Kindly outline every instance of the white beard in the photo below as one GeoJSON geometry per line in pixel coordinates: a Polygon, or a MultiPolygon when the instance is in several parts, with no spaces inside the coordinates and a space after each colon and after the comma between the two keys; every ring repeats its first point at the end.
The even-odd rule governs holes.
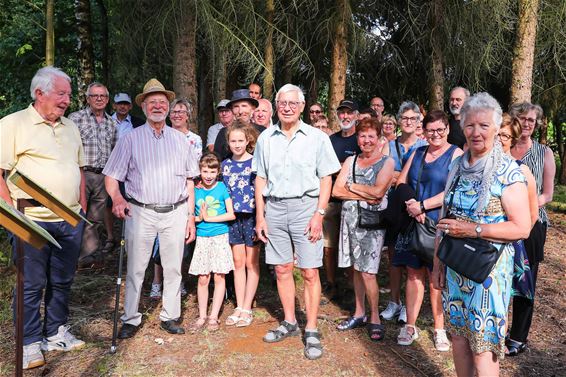
{"type": "Polygon", "coordinates": [[[348,123],[345,123],[347,124],[341,122],[340,125],[342,131],[346,131],[350,130],[354,125],[355,127],[356,121],[352,121],[348,123]]]}
{"type": "Polygon", "coordinates": [[[451,106],[449,108],[451,113],[456,116],[460,114],[460,112],[461,108],[455,108],[451,106]]]}

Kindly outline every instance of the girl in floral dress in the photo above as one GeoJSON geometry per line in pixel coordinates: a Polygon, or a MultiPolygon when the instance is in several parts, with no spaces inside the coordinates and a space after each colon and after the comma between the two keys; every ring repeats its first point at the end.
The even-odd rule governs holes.
{"type": "Polygon", "coordinates": [[[229,225],[229,241],[231,246],[234,263],[234,283],[237,306],[232,314],[226,319],[226,325],[240,327],[249,326],[253,320],[252,305],[259,281],[259,250],[255,237],[255,211],[254,186],[255,174],[252,170],[252,154],[257,136],[254,128],[236,123],[226,134],[232,157],[222,161],[222,169],[223,181],[228,188],[233,202],[236,219],[229,225]]]}

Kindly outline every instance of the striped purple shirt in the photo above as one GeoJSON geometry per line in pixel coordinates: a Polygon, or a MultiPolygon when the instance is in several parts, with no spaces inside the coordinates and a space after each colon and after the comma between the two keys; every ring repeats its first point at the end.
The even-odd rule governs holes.
{"type": "Polygon", "coordinates": [[[189,146],[183,133],[169,127],[163,127],[161,135],[157,136],[152,128],[147,123],[123,136],[114,149],[102,173],[124,183],[127,196],[145,204],[172,204],[187,198],[189,194],[186,185],[186,180],[199,175],[198,162],[193,150],[189,146]]]}

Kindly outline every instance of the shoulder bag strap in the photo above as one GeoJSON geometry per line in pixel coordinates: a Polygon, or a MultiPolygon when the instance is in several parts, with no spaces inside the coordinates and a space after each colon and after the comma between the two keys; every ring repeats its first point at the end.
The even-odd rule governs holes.
{"type": "Polygon", "coordinates": [[[460,179],[460,175],[459,175],[455,178],[450,190],[450,199],[448,205],[446,209],[446,214],[448,214],[453,204],[453,200],[455,195],[455,191],[460,179]]]}
{"type": "Polygon", "coordinates": [[[402,158],[399,145],[398,139],[396,137],[395,142],[396,150],[398,155],[399,161],[402,168],[403,163],[402,165],[402,158]]]}
{"type": "MultiPolygon", "coordinates": [[[[425,162],[426,155],[429,147],[427,146],[423,154],[421,163],[419,169],[418,176],[417,180],[416,187],[415,199],[418,200],[419,189],[420,187],[419,186],[425,162]]],[[[415,154],[416,156],[416,151],[415,154]]]]}

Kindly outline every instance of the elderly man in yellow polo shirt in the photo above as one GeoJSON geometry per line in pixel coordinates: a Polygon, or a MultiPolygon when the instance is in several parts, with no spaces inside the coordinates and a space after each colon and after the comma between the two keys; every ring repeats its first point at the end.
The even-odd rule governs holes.
{"type": "MultiPolygon", "coordinates": [[[[4,178],[4,172],[14,174],[14,168],[26,175],[46,189],[75,211],[84,210],[86,203],[84,186],[83,161],[83,148],[78,128],[73,122],[63,116],[70,102],[71,92],[70,77],[58,69],[50,66],[38,70],[32,80],[30,90],[33,103],[27,108],[0,119],[0,197],[10,204],[15,204],[17,199],[30,197],[4,178]]],[[[84,222],[74,228],[45,207],[38,206],[26,209],[26,215],[50,233],[62,247],[61,251],[48,243],[40,251],[26,244],[24,248],[25,262],[24,295],[24,351],[23,368],[28,369],[44,365],[45,361],[42,352],[55,350],[68,351],[82,347],[85,343],[72,335],[67,324],[68,311],[68,299],[78,260],[84,222]],[[44,296],[44,324],[39,312],[44,296]]]]}

